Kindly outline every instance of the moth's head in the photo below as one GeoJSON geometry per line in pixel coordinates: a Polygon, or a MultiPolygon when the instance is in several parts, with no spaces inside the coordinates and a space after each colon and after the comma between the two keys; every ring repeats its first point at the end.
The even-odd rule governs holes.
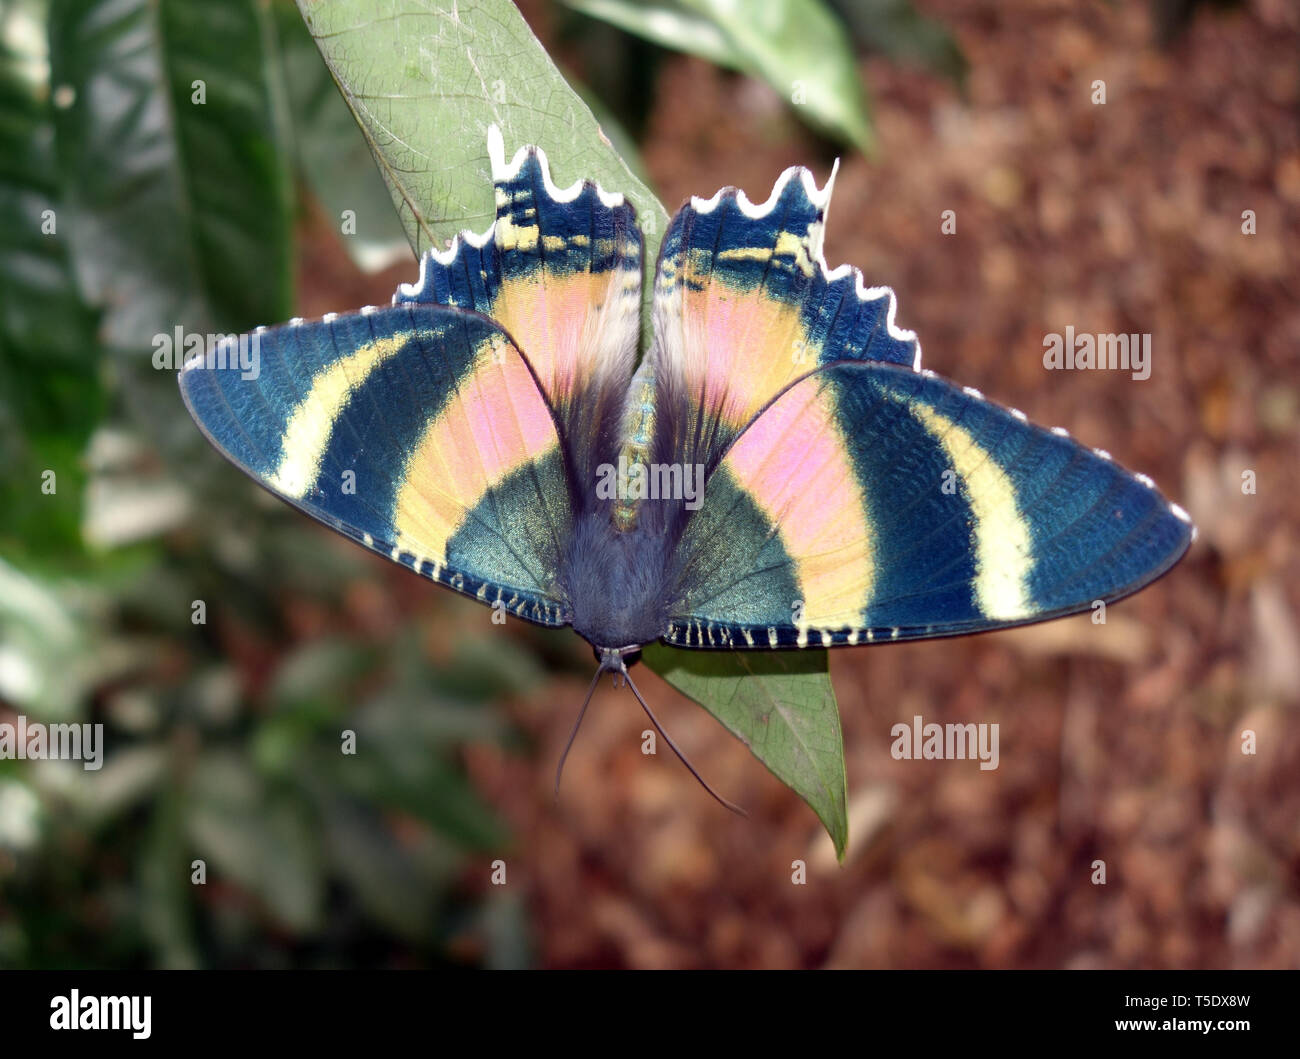
{"type": "Polygon", "coordinates": [[[641,659],[641,645],[633,645],[618,647],[603,647],[593,645],[593,650],[599,665],[599,671],[621,672],[641,659]]]}

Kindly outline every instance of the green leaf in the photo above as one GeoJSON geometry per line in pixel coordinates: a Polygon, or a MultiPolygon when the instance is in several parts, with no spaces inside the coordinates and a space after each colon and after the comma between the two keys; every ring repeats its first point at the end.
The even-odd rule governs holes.
{"type": "Polygon", "coordinates": [[[78,718],[87,688],[85,660],[91,649],[85,623],[54,586],[0,560],[0,699],[44,720],[64,722],[78,718]]]}
{"type": "Polygon", "coordinates": [[[854,37],[871,50],[897,60],[910,61],[949,77],[959,85],[964,85],[969,65],[957,41],[943,24],[920,13],[911,0],[830,0],[832,6],[844,20],[854,37]]]}
{"type": "Polygon", "coordinates": [[[811,125],[870,154],[874,144],[869,117],[867,99],[842,22],[821,0],[687,0],[640,3],[635,0],[565,0],[567,6],[655,43],[765,80],[811,125]]]}
{"type": "Polygon", "coordinates": [[[838,708],[829,676],[826,650],[755,652],[688,651],[655,644],[645,648],[642,659],[671,685],[695,700],[749,747],[752,753],[776,776],[793,789],[819,816],[842,859],[847,843],[846,776],[838,708]]]}
{"type": "Polygon", "coordinates": [[[744,61],[746,68],[765,79],[784,99],[795,104],[810,123],[830,135],[853,144],[869,155],[875,149],[867,97],[844,26],[822,0],[681,0],[683,8],[715,23],[744,61]]]}
{"type": "Polygon", "coordinates": [[[483,802],[462,770],[450,762],[444,745],[446,728],[438,716],[424,717],[403,697],[388,696],[375,699],[355,720],[356,754],[343,755],[334,750],[328,761],[337,787],[366,802],[409,813],[428,823],[435,831],[464,847],[483,850],[499,849],[508,839],[507,830],[491,808],[483,802]]]}
{"type": "Polygon", "coordinates": [[[563,0],[569,7],[592,18],[599,19],[660,46],[698,57],[722,67],[746,71],[747,62],[734,48],[729,38],[708,18],[686,11],[672,3],[640,3],[633,0],[563,0]]]}
{"type": "Polygon", "coordinates": [[[179,325],[192,334],[227,333],[281,320],[291,312],[293,203],[285,130],[287,115],[269,6],[252,0],[227,0],[219,4],[169,0],[53,0],[50,21],[50,65],[54,96],[58,172],[64,176],[66,224],[71,236],[79,281],[89,302],[106,307],[103,337],[108,346],[140,354],[179,325]]]}
{"type": "Polygon", "coordinates": [[[98,770],[84,773],[78,784],[69,786],[72,798],[92,826],[102,826],[121,818],[130,809],[152,797],[165,778],[168,764],[164,748],[156,744],[143,744],[122,748],[109,755],[98,770]]]}
{"type": "Polygon", "coordinates": [[[311,189],[353,261],[364,270],[372,273],[401,260],[409,260],[410,249],[383,180],[373,164],[367,143],[323,62],[312,38],[295,9],[287,3],[275,5],[276,23],[291,113],[295,151],[300,173],[311,189]]]}
{"type": "Polygon", "coordinates": [[[325,841],[335,872],[346,881],[371,919],[413,943],[428,938],[439,893],[447,889],[458,860],[424,833],[414,838],[408,833],[399,841],[379,814],[330,793],[324,795],[322,818],[325,841]]]}
{"type": "Polygon", "coordinates": [[[352,685],[361,677],[373,670],[375,662],[372,650],[367,646],[341,638],[322,638],[296,647],[284,654],[267,687],[267,699],[276,712],[289,712],[305,704],[320,702],[333,706],[343,705],[348,702],[352,685]]]}
{"type": "Polygon", "coordinates": [[[546,151],[554,180],[562,187],[580,178],[596,180],[605,190],[622,192],[635,206],[646,244],[647,293],[668,214],[607,140],[591,112],[565,80],[511,2],[495,0],[427,5],[411,1],[340,0],[326,5],[298,0],[299,7],[335,80],[366,135],[417,256],[430,248],[441,248],[462,229],[483,232],[496,216],[486,142],[489,124],[500,126],[508,156],[525,144],[540,144],[546,151]]]}
{"type": "Polygon", "coordinates": [[[323,908],[325,883],[323,859],[315,829],[302,804],[270,789],[244,760],[230,752],[214,751],[201,756],[188,796],[186,824],[188,835],[204,858],[210,861],[210,871],[229,877],[259,897],[270,912],[291,929],[302,933],[317,928],[323,908]]]}
{"type": "Polygon", "coordinates": [[[61,567],[81,548],[80,525],[84,478],[80,457],[103,406],[102,386],[94,365],[98,314],[83,302],[75,280],[66,218],[60,218],[61,190],[56,174],[54,129],[42,4],[18,2],[0,14],[0,463],[6,470],[0,481],[0,544],[7,556],[61,567]]]}
{"type": "Polygon", "coordinates": [[[510,643],[502,643],[479,636],[466,634],[456,641],[454,653],[450,659],[422,677],[417,687],[427,693],[431,691],[464,702],[493,702],[508,696],[525,694],[543,685],[545,674],[532,655],[510,643]]]}
{"type": "Polygon", "coordinates": [[[182,789],[170,788],[157,801],[147,835],[138,856],[137,866],[139,894],[136,911],[142,932],[154,945],[157,966],[168,969],[192,969],[200,966],[201,960],[193,923],[193,902],[195,887],[190,883],[191,865],[184,831],[185,795],[182,789]]]}

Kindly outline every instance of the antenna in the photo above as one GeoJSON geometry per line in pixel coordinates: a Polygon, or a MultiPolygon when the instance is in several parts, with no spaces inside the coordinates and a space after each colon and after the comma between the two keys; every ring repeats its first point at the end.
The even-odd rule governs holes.
{"type": "Polygon", "coordinates": [[[708,784],[663,728],[631,678],[624,657],[638,648],[600,648],[598,669],[594,675],[557,767],[555,783],[555,795],[558,799],[563,768],[591,701],[602,673],[609,671],[612,675],[614,686],[618,688],[620,679],[630,689],[658,732],[680,760],[705,790],[724,807],[743,817],[748,817],[746,810],[722,796],[708,784]]]}
{"type": "Polygon", "coordinates": [[[558,801],[561,780],[564,765],[586,713],[601,675],[605,671],[606,667],[603,661],[594,675],[578,716],[575,722],[557,767],[555,781],[555,796],[558,801]]]}
{"type": "Polygon", "coordinates": [[[743,817],[748,817],[748,813],[742,808],[717,793],[704,779],[663,728],[638,690],[620,656],[618,659],[619,669],[624,680],[660,734],[677,756],[707,792],[724,807],[743,817]]]}

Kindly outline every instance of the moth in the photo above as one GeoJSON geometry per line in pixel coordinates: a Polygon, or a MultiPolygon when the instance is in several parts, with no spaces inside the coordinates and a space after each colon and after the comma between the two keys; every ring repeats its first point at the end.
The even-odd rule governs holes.
{"type": "Polygon", "coordinates": [[[599,664],[573,734],[604,671],[627,683],[668,744],[678,753],[627,673],[641,646],[656,641],[687,648],[747,650],[858,645],[967,634],[1059,617],[1124,597],[1162,575],[1184,554],[1195,534],[1186,512],[1107,456],[921,368],[918,338],[896,325],[893,291],[866,285],[855,267],[828,268],[821,248],[833,177],[820,190],[808,169],[788,168],[760,206],[734,187],[681,206],[661,243],[653,289],[653,336],[641,358],[642,241],[631,203],[587,180],[557,188],[542,149],[522,146],[508,164],[496,126],[487,133],[497,216],[484,234],[461,233],[446,250],[424,253],[418,283],[401,285],[389,305],[254,331],[258,372],[225,371],[220,357],[198,353],[179,373],[181,393],[194,419],[219,452],[261,485],[324,524],[434,582],[538,625],[571,627],[594,647],[599,664]]]}

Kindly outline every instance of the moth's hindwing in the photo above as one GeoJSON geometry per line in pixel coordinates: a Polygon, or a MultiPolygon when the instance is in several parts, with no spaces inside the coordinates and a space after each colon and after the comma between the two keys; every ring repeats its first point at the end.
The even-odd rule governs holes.
{"type": "Polygon", "coordinates": [[[435,581],[530,620],[555,625],[568,620],[553,590],[561,549],[570,531],[572,509],[556,425],[525,358],[501,329],[479,315],[440,306],[401,305],[254,332],[254,371],[239,372],[199,355],[187,362],[179,383],[188,408],[211,442],[230,460],[266,488],[337,531],[435,581]]]}
{"type": "Polygon", "coordinates": [[[461,233],[447,252],[430,252],[422,258],[420,282],[399,287],[393,303],[438,303],[476,310],[501,324],[525,353],[555,414],[572,461],[583,467],[612,458],[611,452],[596,453],[600,433],[616,423],[638,353],[641,313],[642,240],[632,207],[621,194],[607,193],[588,180],[560,190],[552,182],[545,154],[536,147],[522,148],[507,165],[499,132],[489,136],[496,207],[495,221],[483,236],[461,233]]]}
{"type": "Polygon", "coordinates": [[[828,272],[822,250],[825,213],[830,199],[831,183],[819,191],[807,169],[793,168],[783,174],[766,203],[755,207],[737,188],[724,189],[708,200],[693,199],[674,216],[662,244],[655,289],[656,336],[646,372],[655,375],[661,405],[685,400],[689,406],[669,416],[685,460],[710,463],[763,406],[795,380],[822,365],[849,359],[917,366],[920,348],[914,334],[894,326],[894,293],[887,288],[866,288],[858,271],[845,266],[828,272]]]}
{"type": "Polygon", "coordinates": [[[1179,559],[1195,535],[1187,515],[1160,495],[1148,479],[1128,473],[1102,454],[933,375],[886,365],[844,363],[820,369],[788,389],[743,432],[724,457],[683,540],[679,600],[667,641],[688,646],[828,646],[964,634],[1061,616],[1130,594],[1161,575],[1179,559]]]}

